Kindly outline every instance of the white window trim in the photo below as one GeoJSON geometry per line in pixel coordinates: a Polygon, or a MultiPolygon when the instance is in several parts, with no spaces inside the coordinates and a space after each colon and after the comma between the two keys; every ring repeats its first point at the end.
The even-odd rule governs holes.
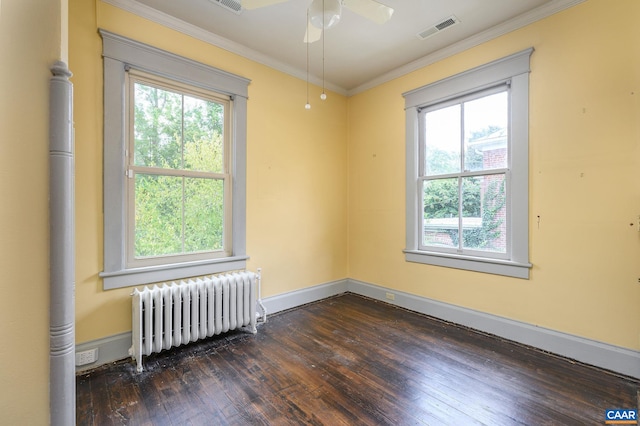
{"type": "Polygon", "coordinates": [[[104,200],[103,208],[104,218],[104,270],[100,274],[105,290],[241,269],[245,269],[247,257],[246,252],[246,135],[248,87],[250,80],[100,29],[103,42],[104,80],[104,200]],[[228,257],[161,265],[127,268],[126,249],[126,205],[125,160],[126,138],[125,73],[131,68],[189,85],[230,96],[233,100],[232,148],[232,255],[228,257]]]}
{"type": "Polygon", "coordinates": [[[529,214],[528,177],[529,173],[528,158],[529,83],[530,61],[533,47],[520,52],[408,92],[404,93],[406,121],[406,247],[404,251],[406,261],[528,279],[531,266],[529,262],[529,214]],[[419,250],[419,239],[421,224],[419,217],[421,191],[418,187],[419,165],[419,109],[431,105],[479,91],[506,82],[510,82],[511,98],[511,137],[512,143],[510,147],[510,196],[509,203],[511,226],[510,240],[507,245],[511,248],[509,259],[501,259],[419,250]]]}

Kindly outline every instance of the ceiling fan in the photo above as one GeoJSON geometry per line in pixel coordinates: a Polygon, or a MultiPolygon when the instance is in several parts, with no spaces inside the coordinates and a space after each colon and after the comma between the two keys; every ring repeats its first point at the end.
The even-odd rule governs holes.
{"type": "MultiPolygon", "coordinates": [[[[322,34],[322,30],[330,28],[336,25],[340,20],[343,6],[368,19],[379,24],[383,24],[390,19],[394,11],[393,9],[385,5],[374,0],[313,0],[309,7],[309,21],[307,27],[307,31],[304,38],[304,43],[311,43],[320,39],[322,34]]],[[[289,0],[241,0],[243,8],[249,10],[267,6],[284,2],[289,0]]]]}

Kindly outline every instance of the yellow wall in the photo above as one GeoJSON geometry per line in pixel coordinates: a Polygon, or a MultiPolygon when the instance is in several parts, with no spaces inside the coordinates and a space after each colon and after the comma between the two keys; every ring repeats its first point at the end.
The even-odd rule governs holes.
{"type": "Polygon", "coordinates": [[[640,61],[640,2],[633,0],[619,1],[590,1],[358,95],[349,98],[349,277],[429,298],[636,350],[640,349],[640,234],[634,225],[640,212],[640,61]],[[532,46],[536,49],[531,59],[530,96],[530,259],[534,266],[529,281],[405,262],[402,250],[405,245],[404,111],[402,93],[532,46]]]}
{"type": "Polygon", "coordinates": [[[66,28],[62,23],[66,14],[66,0],[42,0],[35,3],[22,0],[2,0],[0,7],[0,192],[0,269],[2,276],[0,283],[0,322],[2,326],[0,352],[0,381],[2,388],[0,399],[0,423],[10,425],[43,425],[49,422],[49,233],[48,209],[49,93],[50,68],[56,60],[66,59],[66,28]]]}
{"type": "MultiPolygon", "coordinates": [[[[346,196],[346,117],[347,99],[332,92],[324,103],[315,102],[311,111],[305,110],[306,94],[305,82],[151,22],[99,1],[70,0],[70,66],[74,74],[77,163],[76,171],[77,235],[76,336],[79,343],[131,330],[130,289],[103,291],[98,274],[102,269],[102,74],[101,41],[96,28],[101,28],[251,79],[248,105],[247,252],[250,257],[249,269],[263,268],[263,297],[345,278],[347,269],[346,196]]],[[[312,97],[317,100],[321,90],[312,86],[312,97]]]]}
{"type": "MultiPolygon", "coordinates": [[[[129,289],[104,292],[98,274],[102,268],[102,74],[98,26],[252,79],[249,92],[248,248],[251,269],[264,268],[264,297],[348,277],[630,348],[640,350],[640,288],[639,235],[631,224],[640,212],[640,183],[636,177],[640,162],[640,28],[633,19],[640,15],[640,3],[634,0],[591,1],[349,99],[331,93],[327,104],[316,103],[311,111],[304,111],[304,82],[95,1],[69,0],[69,54],[74,86],[76,140],[77,342],[105,337],[130,329],[129,289]],[[401,93],[531,46],[535,47],[531,78],[531,222],[530,237],[532,278],[528,281],[407,263],[401,251],[404,246],[404,117],[401,93]]],[[[66,0],[39,0],[37,5],[21,0],[2,0],[0,11],[0,137],[0,265],[3,295],[22,287],[31,295],[24,299],[0,298],[3,345],[0,349],[0,381],[5,391],[0,399],[1,420],[9,424],[48,424],[49,417],[48,91],[51,63],[67,57],[66,0]]]]}

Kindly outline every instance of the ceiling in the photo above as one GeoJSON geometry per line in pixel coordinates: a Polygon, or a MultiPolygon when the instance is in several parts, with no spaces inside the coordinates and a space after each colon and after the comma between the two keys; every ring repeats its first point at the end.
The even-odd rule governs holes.
{"type": "MultiPolygon", "coordinates": [[[[384,24],[377,24],[343,7],[341,21],[334,27],[324,31],[324,56],[322,39],[309,45],[309,80],[320,85],[324,79],[326,88],[347,95],[354,94],[380,83],[431,63],[565,9],[585,0],[378,0],[394,10],[393,16],[384,24]],[[459,22],[423,40],[419,39],[417,34],[445,20],[454,15],[459,22]]],[[[307,74],[307,44],[303,42],[306,28],[307,9],[312,0],[294,0],[237,13],[227,10],[212,0],[102,0],[205,40],[231,51],[304,79],[307,74]]]]}

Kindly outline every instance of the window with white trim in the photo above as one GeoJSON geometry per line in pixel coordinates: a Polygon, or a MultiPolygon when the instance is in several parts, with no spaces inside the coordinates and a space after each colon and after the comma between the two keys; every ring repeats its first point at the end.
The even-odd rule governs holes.
{"type": "Polygon", "coordinates": [[[103,41],[104,81],[104,271],[100,274],[107,289],[178,279],[245,268],[247,259],[245,246],[246,200],[246,105],[249,80],[138,42],[101,30],[103,41]]]}
{"type": "Polygon", "coordinates": [[[524,278],[528,278],[530,265],[528,258],[528,88],[529,60],[533,48],[403,94],[405,98],[407,130],[407,230],[405,256],[407,261],[524,278]]]}

